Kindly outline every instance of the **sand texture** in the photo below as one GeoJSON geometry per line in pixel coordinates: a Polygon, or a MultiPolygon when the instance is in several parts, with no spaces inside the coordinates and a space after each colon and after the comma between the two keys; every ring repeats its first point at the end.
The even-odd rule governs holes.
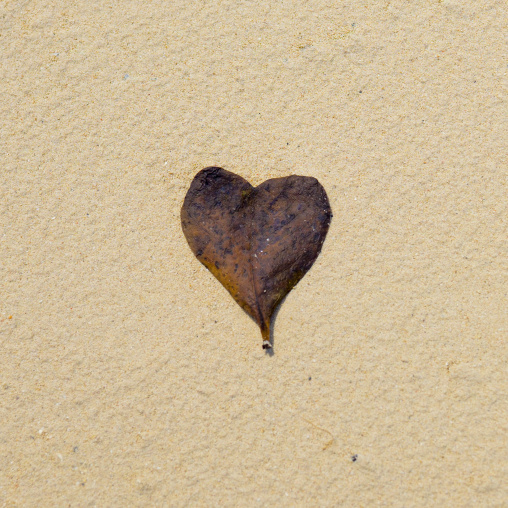
{"type": "Polygon", "coordinates": [[[508,506],[508,203],[507,12],[505,0],[356,1],[143,1],[5,0],[0,9],[0,507],[254,506],[429,507],[508,506]],[[263,352],[259,328],[193,255],[180,229],[180,207],[196,172],[213,164],[239,174],[253,184],[293,174],[316,177],[326,189],[334,216],[323,249],[313,267],[285,300],[274,322],[274,355],[263,352]]]}

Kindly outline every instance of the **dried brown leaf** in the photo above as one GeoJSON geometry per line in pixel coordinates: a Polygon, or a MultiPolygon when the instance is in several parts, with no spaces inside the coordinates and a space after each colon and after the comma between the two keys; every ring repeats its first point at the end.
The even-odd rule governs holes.
{"type": "Polygon", "coordinates": [[[280,302],[312,266],[320,251],[328,230],[332,215],[326,192],[314,177],[292,176],[268,180],[257,187],[252,186],[240,176],[218,167],[208,167],[199,172],[194,179],[185,198],[181,213],[182,228],[191,249],[196,256],[226,288],[237,302],[260,325],[264,349],[271,349],[270,334],[271,316],[280,302]]]}

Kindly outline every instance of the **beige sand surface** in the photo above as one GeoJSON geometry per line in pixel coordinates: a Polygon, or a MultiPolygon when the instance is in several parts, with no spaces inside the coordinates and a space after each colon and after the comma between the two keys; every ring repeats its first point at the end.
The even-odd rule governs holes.
{"type": "Polygon", "coordinates": [[[506,1],[354,1],[100,1],[4,0],[0,5],[0,239],[0,507],[115,506],[335,506],[357,507],[508,506],[507,428],[508,245],[506,1]],[[258,328],[190,252],[180,228],[179,210],[194,173],[207,165],[220,165],[258,184],[268,178],[295,174],[316,176],[327,190],[335,217],[317,264],[285,300],[275,322],[275,355],[264,354],[258,328]]]}

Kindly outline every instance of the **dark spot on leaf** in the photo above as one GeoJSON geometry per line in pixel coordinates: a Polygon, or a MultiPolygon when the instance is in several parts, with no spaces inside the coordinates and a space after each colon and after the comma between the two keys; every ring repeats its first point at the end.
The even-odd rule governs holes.
{"type": "Polygon", "coordinates": [[[305,274],[318,256],[327,233],[332,215],[326,192],[314,177],[293,176],[268,180],[255,188],[240,176],[217,167],[210,167],[202,170],[195,177],[185,198],[181,212],[182,228],[191,249],[196,256],[226,288],[239,304],[260,326],[263,339],[263,348],[270,348],[270,327],[273,313],[280,302],[305,274]]]}
{"type": "Polygon", "coordinates": [[[351,457],[352,462],[356,462],[358,458],[358,455],[356,454],[351,457]]]}

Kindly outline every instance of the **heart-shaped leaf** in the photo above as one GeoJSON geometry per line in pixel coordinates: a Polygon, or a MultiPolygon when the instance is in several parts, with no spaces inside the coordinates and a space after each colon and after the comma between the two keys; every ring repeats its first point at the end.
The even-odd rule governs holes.
{"type": "Polygon", "coordinates": [[[256,187],[251,186],[246,180],[235,174],[218,167],[209,167],[200,171],[195,177],[185,198],[181,213],[182,228],[190,247],[196,256],[226,288],[237,302],[260,325],[264,349],[271,348],[270,337],[270,327],[272,314],[280,302],[312,266],[320,251],[329,227],[332,215],[326,192],[315,178],[299,176],[271,179],[256,187]]]}

